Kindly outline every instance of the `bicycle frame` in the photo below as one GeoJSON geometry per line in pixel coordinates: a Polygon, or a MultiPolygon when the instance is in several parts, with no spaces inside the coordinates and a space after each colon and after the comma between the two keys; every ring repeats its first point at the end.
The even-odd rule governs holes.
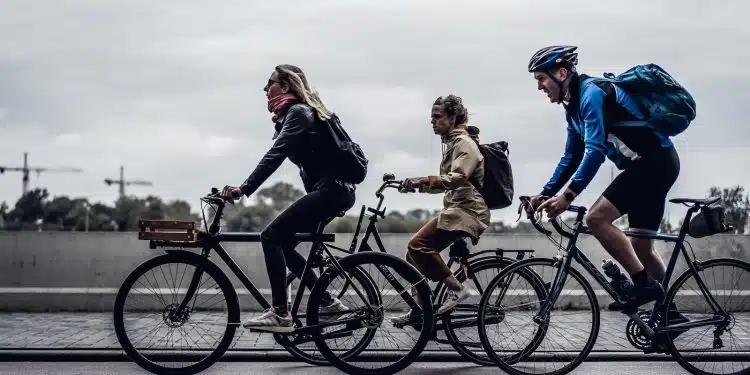
{"type": "MultiPolygon", "coordinates": [[[[624,231],[627,236],[652,239],[676,243],[667,266],[666,272],[661,284],[666,292],[680,253],[684,256],[690,272],[693,274],[702,293],[715,313],[715,317],[711,319],[706,319],[666,326],[655,324],[658,313],[665,310],[664,302],[655,303],[650,313],[648,324],[644,322],[636,312],[628,315],[643,331],[645,335],[650,338],[657,334],[669,331],[680,330],[709,325],[727,323],[729,316],[719,305],[708,290],[698,271],[701,266],[700,261],[690,259],[684,244],[691,216],[700,209],[697,205],[689,208],[678,235],[655,234],[630,231],[624,231]]],[[[559,261],[560,267],[552,283],[550,297],[542,303],[539,313],[535,316],[534,321],[540,323],[547,317],[562,290],[562,286],[566,280],[569,268],[573,260],[583,267],[614,300],[620,303],[624,302],[614,290],[605,276],[576,245],[579,234],[592,234],[582,222],[587,208],[578,206],[570,206],[567,210],[577,213],[572,232],[563,229],[555,218],[550,221],[558,233],[570,240],[566,248],[561,255],[554,258],[559,261]]],[[[532,218],[532,224],[541,232],[549,236],[551,232],[542,227],[532,218]]]]}
{"type": "MultiPolygon", "coordinates": [[[[376,191],[376,196],[379,200],[375,208],[362,205],[352,241],[348,250],[332,245],[326,245],[341,251],[354,254],[357,243],[357,239],[364,219],[365,211],[370,212],[369,222],[365,230],[364,236],[356,251],[374,251],[368,242],[371,235],[375,240],[378,250],[382,252],[387,252],[381,238],[376,224],[380,218],[385,219],[385,208],[381,209],[384,198],[383,191],[387,188],[397,188],[402,185],[402,181],[395,180],[391,174],[386,174],[383,179],[384,181],[380,188],[376,191]]],[[[533,252],[533,250],[507,250],[501,249],[485,250],[474,253],[468,253],[464,256],[453,256],[455,246],[464,246],[454,242],[451,246],[450,256],[446,265],[450,269],[455,263],[460,262],[461,266],[468,267],[469,260],[479,257],[485,258],[485,254],[494,253],[494,256],[487,255],[486,258],[492,257],[502,259],[506,251],[513,251],[517,252],[516,260],[522,260],[524,257],[524,253],[533,252]]],[[[431,288],[433,298],[437,298],[437,292],[444,283],[441,281],[436,284],[434,289],[431,288]]],[[[483,292],[481,286],[474,284],[481,294],[483,292]]],[[[436,329],[440,329],[441,325],[437,324],[436,329]]]]}
{"type": "MultiPolygon", "coordinates": [[[[224,204],[219,203],[211,225],[208,231],[199,231],[196,242],[187,242],[164,240],[150,240],[150,248],[164,247],[199,248],[203,249],[201,255],[208,259],[211,250],[215,251],[264,310],[272,306],[247,275],[221,245],[221,242],[261,242],[261,234],[254,232],[239,232],[219,233],[224,204]]],[[[340,264],[324,243],[334,241],[335,235],[322,233],[327,221],[319,223],[316,234],[299,233],[295,234],[295,240],[301,242],[312,242],[312,247],[307,259],[303,272],[303,277],[312,272],[313,258],[318,256],[324,252],[328,254],[328,260],[347,280],[346,285],[352,282],[348,274],[344,272],[340,264]]],[[[303,291],[305,287],[304,283],[300,283],[290,314],[302,327],[295,330],[294,334],[302,334],[311,333],[319,328],[346,323],[348,328],[353,330],[364,327],[359,319],[340,319],[335,322],[323,323],[313,326],[303,326],[296,316],[302,300],[303,291]],[[350,323],[358,322],[362,327],[352,327],[350,323]]],[[[202,269],[198,268],[192,277],[191,281],[184,298],[178,307],[171,314],[180,316],[197,291],[202,275],[202,269]]],[[[335,331],[324,335],[325,339],[347,333],[335,331]]],[[[353,288],[359,297],[366,301],[367,299],[358,288],[353,288]]],[[[370,313],[376,310],[369,302],[366,306],[370,313]]],[[[242,322],[236,321],[228,324],[238,325],[242,322]]],[[[392,280],[393,276],[388,270],[384,270],[389,274],[392,280]]],[[[175,250],[166,250],[167,253],[175,250]]]]}

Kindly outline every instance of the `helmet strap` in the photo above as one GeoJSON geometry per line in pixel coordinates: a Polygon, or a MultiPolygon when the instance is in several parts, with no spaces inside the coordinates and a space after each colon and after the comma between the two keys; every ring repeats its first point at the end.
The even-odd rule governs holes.
{"type": "MultiPolygon", "coordinates": [[[[558,87],[558,96],[557,100],[561,103],[562,102],[565,95],[564,91],[564,87],[563,83],[571,78],[569,74],[564,81],[561,81],[554,76],[556,75],[552,74],[552,73],[551,69],[549,69],[545,71],[546,73],[550,78],[558,87]]],[[[570,71],[569,69],[566,70],[570,71]]]]}

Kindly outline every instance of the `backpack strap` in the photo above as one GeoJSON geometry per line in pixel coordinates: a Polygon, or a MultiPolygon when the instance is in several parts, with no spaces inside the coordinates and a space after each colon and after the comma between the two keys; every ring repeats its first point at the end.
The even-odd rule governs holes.
{"type": "Polygon", "coordinates": [[[591,79],[591,82],[597,86],[605,92],[605,97],[603,109],[604,120],[606,129],[609,130],[613,122],[619,122],[642,121],[617,102],[616,84],[611,77],[592,77],[581,74],[581,78],[591,79]]]}

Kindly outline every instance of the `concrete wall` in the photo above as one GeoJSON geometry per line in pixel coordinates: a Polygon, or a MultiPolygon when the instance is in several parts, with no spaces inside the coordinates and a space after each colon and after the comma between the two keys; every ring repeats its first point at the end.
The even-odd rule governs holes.
{"type": "MultiPolygon", "coordinates": [[[[118,233],[96,232],[0,232],[0,252],[4,260],[0,263],[0,309],[15,311],[23,310],[48,311],[71,310],[110,311],[119,285],[137,265],[154,256],[161,254],[164,250],[150,250],[147,241],[138,241],[136,232],[118,233]]],[[[689,240],[699,259],[729,257],[750,260],[750,236],[738,235],[717,235],[709,238],[689,240]]],[[[511,235],[484,235],[476,249],[534,249],[536,257],[548,257],[556,255],[557,247],[544,236],[531,234],[511,235]]],[[[259,243],[225,244],[226,248],[255,284],[267,295],[268,284],[262,250],[259,243]]],[[[597,268],[607,255],[592,236],[583,236],[578,242],[597,268]]],[[[403,255],[410,234],[386,234],[382,236],[388,253],[403,255]]],[[[337,234],[336,245],[348,248],[351,238],[351,234],[337,234]]],[[[656,248],[666,261],[671,251],[667,243],[659,242],[656,248]]],[[[243,310],[258,307],[245,295],[241,299],[243,310]]],[[[678,262],[678,273],[686,269],[682,257],[678,262]]],[[[608,296],[601,296],[600,304],[605,305],[610,302],[608,296]]],[[[301,244],[299,248],[305,255],[310,244],[301,244]]],[[[742,289],[750,289],[750,281],[745,281],[742,289]]],[[[238,288],[242,288],[238,280],[230,277],[238,288]]],[[[594,284],[594,289],[602,288],[594,284]]],[[[218,256],[213,260],[219,262],[218,256]]]]}

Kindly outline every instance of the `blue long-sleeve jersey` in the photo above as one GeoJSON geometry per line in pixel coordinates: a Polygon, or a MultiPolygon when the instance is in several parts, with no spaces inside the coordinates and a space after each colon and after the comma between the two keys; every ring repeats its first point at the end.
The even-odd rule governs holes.
{"type": "MultiPolygon", "coordinates": [[[[566,106],[567,136],[565,151],[548,183],[544,186],[542,194],[548,196],[555,195],[569,179],[569,189],[578,195],[588,186],[607,156],[620,169],[625,169],[632,160],[621,151],[622,145],[616,140],[609,140],[605,119],[605,102],[608,94],[595,82],[595,78],[581,75],[573,78],[571,85],[571,100],[566,106]]],[[[647,122],[641,121],[644,117],[631,97],[621,89],[614,87],[611,93],[617,105],[628,112],[629,121],[616,121],[612,115],[608,121],[610,126],[646,126],[647,122]]],[[[662,147],[670,147],[672,143],[669,137],[654,132],[662,147]]]]}

